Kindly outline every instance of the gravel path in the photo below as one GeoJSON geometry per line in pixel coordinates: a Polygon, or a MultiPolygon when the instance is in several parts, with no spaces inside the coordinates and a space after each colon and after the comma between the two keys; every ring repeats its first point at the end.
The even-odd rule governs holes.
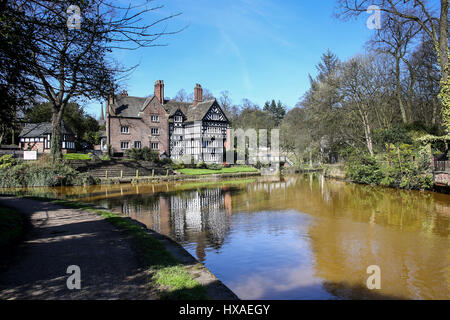
{"type": "Polygon", "coordinates": [[[19,247],[6,270],[0,273],[0,299],[140,299],[157,299],[156,291],[149,286],[148,274],[139,264],[133,246],[132,240],[96,214],[77,209],[69,209],[53,204],[26,199],[20,199],[0,197],[0,205],[15,209],[29,217],[32,227],[25,240],[19,247]],[[72,265],[80,266],[81,272],[81,290],[68,290],[66,282],[71,275],[67,273],[67,268],[72,265]]]}

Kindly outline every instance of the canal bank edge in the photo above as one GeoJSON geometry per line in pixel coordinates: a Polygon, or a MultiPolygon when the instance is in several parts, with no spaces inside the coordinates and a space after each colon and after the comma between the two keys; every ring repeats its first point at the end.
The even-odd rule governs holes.
{"type": "Polygon", "coordinates": [[[192,278],[200,284],[204,288],[209,299],[216,300],[239,300],[238,296],[230,289],[221,282],[213,273],[197,260],[177,242],[170,238],[147,228],[145,225],[129,217],[109,211],[108,209],[90,204],[55,199],[35,197],[19,197],[11,195],[0,194],[0,197],[4,197],[8,198],[17,199],[25,198],[42,202],[53,203],[63,207],[86,210],[99,216],[104,220],[108,220],[98,211],[106,212],[105,211],[118,218],[124,218],[134,225],[139,227],[154,239],[163,245],[166,251],[170,254],[182,265],[192,278]]]}
{"type": "Polygon", "coordinates": [[[219,174],[197,175],[181,175],[183,174],[175,175],[147,177],[126,177],[122,178],[118,177],[112,178],[101,178],[100,183],[105,185],[112,184],[123,184],[130,183],[134,184],[139,183],[152,183],[178,181],[210,181],[226,179],[231,178],[241,178],[250,177],[261,176],[261,172],[243,172],[239,173],[225,173],[219,174]]]}
{"type": "Polygon", "coordinates": [[[174,240],[153,230],[149,229],[142,223],[136,220],[129,218],[133,223],[140,226],[148,232],[153,237],[164,245],[167,251],[173,255],[176,259],[186,267],[188,272],[203,286],[205,287],[209,297],[214,300],[240,300],[236,294],[224,284],[205,266],[200,262],[178,243],[174,240]]]}

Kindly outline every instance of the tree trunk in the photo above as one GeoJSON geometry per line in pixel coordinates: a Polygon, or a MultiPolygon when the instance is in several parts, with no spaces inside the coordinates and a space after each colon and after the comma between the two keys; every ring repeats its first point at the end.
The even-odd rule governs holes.
{"type": "Polygon", "coordinates": [[[388,148],[387,146],[388,156],[388,163],[390,167],[391,165],[391,145],[389,141],[388,144],[388,148]]]}
{"type": "Polygon", "coordinates": [[[371,156],[374,156],[372,139],[371,134],[371,128],[368,119],[367,115],[364,115],[363,121],[365,134],[366,142],[368,150],[371,156]]]}
{"type": "Polygon", "coordinates": [[[52,125],[51,148],[50,154],[52,161],[55,162],[62,160],[62,119],[64,107],[61,107],[53,106],[52,125]]]}
{"type": "Polygon", "coordinates": [[[450,83],[448,78],[449,64],[449,59],[448,34],[448,22],[449,0],[441,0],[441,11],[439,27],[440,28],[439,35],[439,46],[440,47],[436,48],[441,72],[441,83],[440,81],[441,90],[439,96],[442,102],[442,112],[443,124],[448,134],[450,131],[450,83]]]}
{"type": "Polygon", "coordinates": [[[441,0],[441,5],[440,28],[439,47],[440,55],[440,64],[443,82],[448,84],[449,59],[450,53],[449,55],[448,38],[448,22],[449,0],[441,0]]]}
{"type": "Polygon", "coordinates": [[[408,122],[414,121],[413,120],[413,103],[414,91],[414,87],[416,79],[416,75],[414,70],[411,64],[407,63],[408,68],[410,77],[407,103],[408,111],[408,116],[407,118],[408,122]]]}
{"type": "Polygon", "coordinates": [[[438,113],[438,102],[435,100],[438,98],[434,97],[432,99],[432,117],[431,122],[432,126],[435,126],[436,124],[436,117],[438,113]]]}
{"type": "Polygon", "coordinates": [[[400,58],[396,56],[396,93],[399,106],[401,113],[403,123],[407,123],[407,118],[405,109],[403,104],[401,88],[400,73],[400,58]]]}

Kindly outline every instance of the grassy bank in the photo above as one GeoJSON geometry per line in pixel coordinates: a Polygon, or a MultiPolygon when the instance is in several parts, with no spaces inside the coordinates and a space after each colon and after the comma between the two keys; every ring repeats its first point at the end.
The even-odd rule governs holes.
{"type": "Polygon", "coordinates": [[[100,181],[86,173],[81,173],[63,162],[55,163],[51,163],[49,156],[42,156],[39,160],[33,161],[26,161],[15,159],[10,155],[0,156],[0,188],[12,188],[50,186],[66,186],[89,185],[95,184],[100,181]]]}
{"type": "Polygon", "coordinates": [[[0,255],[12,245],[18,241],[22,235],[24,231],[24,221],[21,215],[17,212],[11,209],[3,207],[0,207],[0,255]]]}
{"type": "MultiPolygon", "coordinates": [[[[186,267],[176,260],[171,253],[167,251],[162,243],[150,235],[143,227],[136,224],[131,220],[106,210],[99,209],[83,203],[61,200],[53,200],[52,202],[69,207],[82,209],[99,215],[119,229],[132,236],[136,241],[139,250],[138,255],[141,262],[151,273],[151,284],[159,289],[161,299],[178,300],[203,300],[208,298],[205,288],[197,282],[191,274],[186,270],[186,267]]],[[[48,200],[41,198],[37,198],[37,200],[48,200]]]]}
{"type": "Polygon", "coordinates": [[[86,161],[91,160],[91,158],[89,154],[73,153],[69,153],[67,154],[63,154],[63,159],[66,160],[81,160],[86,161]]]}
{"type": "Polygon", "coordinates": [[[188,168],[178,169],[177,171],[181,173],[181,174],[194,176],[197,175],[209,175],[213,174],[234,173],[259,172],[257,171],[259,170],[255,168],[250,166],[238,166],[240,167],[221,168],[217,170],[211,169],[188,168]]]}
{"type": "Polygon", "coordinates": [[[177,190],[186,190],[199,189],[207,187],[223,187],[228,186],[245,185],[256,181],[255,177],[249,179],[237,179],[229,180],[213,181],[191,182],[185,182],[177,186],[177,190]]]}

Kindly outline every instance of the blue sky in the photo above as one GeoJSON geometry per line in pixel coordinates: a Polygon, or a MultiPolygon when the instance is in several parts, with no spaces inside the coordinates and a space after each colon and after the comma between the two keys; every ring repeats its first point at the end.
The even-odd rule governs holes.
{"type": "MultiPolygon", "coordinates": [[[[319,62],[321,54],[330,49],[343,60],[364,51],[364,45],[373,31],[366,28],[366,20],[370,14],[365,14],[356,21],[341,21],[333,17],[335,0],[193,0],[154,0],[155,5],[162,4],[166,7],[148,15],[148,19],[156,19],[172,13],[182,12],[183,14],[158,27],[167,27],[167,30],[175,30],[187,26],[185,30],[180,33],[162,38],[158,42],[169,46],[146,48],[136,51],[123,51],[115,53],[114,58],[124,65],[129,66],[140,63],[139,67],[123,85],[131,96],[147,96],[153,94],[153,87],[155,80],[162,79],[165,83],[165,95],[172,98],[181,88],[193,93],[194,84],[199,83],[217,96],[223,91],[228,90],[234,103],[239,104],[244,97],[260,105],[270,99],[280,100],[290,108],[294,106],[309,87],[308,74],[316,74],[315,65],[319,62]]],[[[87,105],[87,112],[98,116],[100,108],[98,102],[87,105]]]]}

